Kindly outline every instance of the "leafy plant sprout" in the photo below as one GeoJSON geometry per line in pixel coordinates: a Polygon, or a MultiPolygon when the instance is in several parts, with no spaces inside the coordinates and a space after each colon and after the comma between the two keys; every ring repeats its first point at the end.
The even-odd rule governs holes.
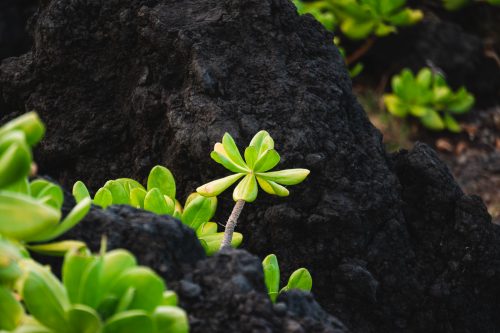
{"type": "Polygon", "coordinates": [[[267,131],[260,131],[254,136],[249,145],[245,150],[243,159],[233,138],[226,132],[223,137],[222,143],[217,142],[210,156],[215,161],[235,174],[208,183],[197,188],[197,193],[208,197],[217,196],[243,177],[233,191],[233,199],[236,203],[226,224],[224,236],[219,249],[223,249],[230,246],[237,221],[246,202],[252,203],[257,197],[259,185],[268,194],[284,197],[289,195],[289,190],[282,185],[295,185],[300,183],[309,175],[310,171],[306,169],[292,169],[270,172],[280,161],[280,156],[274,148],[274,141],[267,131]]]}

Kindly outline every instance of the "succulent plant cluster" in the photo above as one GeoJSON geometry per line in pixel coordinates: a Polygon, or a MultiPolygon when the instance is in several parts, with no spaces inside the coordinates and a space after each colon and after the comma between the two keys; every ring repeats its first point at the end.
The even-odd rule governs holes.
{"type": "MultiPolygon", "coordinates": [[[[223,237],[223,232],[217,232],[217,223],[211,221],[216,211],[218,201],[216,197],[205,197],[196,193],[189,195],[183,207],[176,197],[176,183],[171,171],[165,167],[159,165],[152,168],[147,179],[146,187],[137,181],[129,178],[123,178],[107,181],[104,186],[99,189],[94,196],[93,203],[103,208],[118,204],[128,205],[160,215],[170,215],[180,220],[195,231],[207,255],[213,255],[218,249],[223,237]]],[[[73,188],[73,192],[76,197],[90,197],[89,192],[83,182],[77,181],[73,188]]],[[[241,233],[236,233],[231,245],[236,248],[241,244],[243,237],[241,233]]]]}
{"type": "Polygon", "coordinates": [[[408,69],[403,70],[400,75],[393,77],[392,82],[392,87],[393,93],[384,95],[384,102],[389,112],[395,116],[403,118],[409,115],[417,117],[424,126],[432,130],[440,130],[447,129],[453,132],[460,132],[461,128],[452,115],[462,114],[470,110],[474,103],[475,99],[463,86],[455,92],[449,87],[442,75],[433,72],[428,68],[423,68],[416,76],[408,69]]]}
{"type": "Polygon", "coordinates": [[[283,292],[293,289],[304,290],[302,291],[310,292],[312,288],[312,278],[310,272],[304,268],[300,268],[294,271],[289,278],[286,286],[280,289],[280,269],[276,255],[270,253],[262,262],[264,272],[265,282],[268,292],[269,297],[273,303],[276,302],[277,297],[283,292]]]}
{"type": "Polygon", "coordinates": [[[164,281],[148,268],[138,266],[133,255],[123,250],[116,250],[105,254],[104,246],[100,255],[91,255],[83,242],[69,240],[47,243],[63,234],[82,220],[90,208],[91,202],[85,187],[80,182],[73,190],[77,204],[63,219],[61,211],[64,198],[62,188],[44,179],[28,180],[33,166],[31,147],[42,139],[45,129],[36,113],[28,113],[0,127],[0,331],[16,333],[84,333],[168,332],[177,333],[189,332],[186,313],[176,306],[176,295],[166,289],[164,281]],[[65,255],[61,283],[48,267],[42,266],[30,258],[29,250],[48,254],[65,255]]]}

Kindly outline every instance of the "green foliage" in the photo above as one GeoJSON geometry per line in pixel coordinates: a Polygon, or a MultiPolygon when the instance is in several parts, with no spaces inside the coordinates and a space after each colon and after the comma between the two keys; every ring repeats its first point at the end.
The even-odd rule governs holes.
{"type": "Polygon", "coordinates": [[[312,278],[308,270],[304,268],[301,268],[293,272],[288,281],[287,285],[280,290],[279,288],[280,280],[280,270],[277,258],[274,254],[270,254],[262,262],[264,273],[265,283],[270,297],[273,303],[274,303],[280,293],[293,289],[297,289],[310,292],[312,288],[312,278]]]}
{"type": "MultiPolygon", "coordinates": [[[[98,255],[92,255],[86,247],[66,252],[62,272],[62,283],[49,270],[30,259],[19,259],[18,264],[22,271],[21,277],[16,284],[16,289],[30,315],[25,314],[18,301],[1,303],[7,312],[11,314],[9,322],[1,321],[1,329],[8,329],[15,333],[27,332],[68,333],[112,333],[143,332],[158,333],[162,332],[183,333],[189,330],[187,317],[184,311],[176,306],[176,298],[172,296],[172,292],[167,290],[164,282],[158,275],[148,268],[137,265],[135,257],[125,250],[116,250],[98,255]]],[[[0,286],[0,298],[6,299],[6,289],[13,296],[13,292],[0,286]]],[[[0,314],[0,320],[5,318],[0,314]]]]}
{"type": "Polygon", "coordinates": [[[423,68],[416,77],[409,69],[403,70],[400,75],[394,76],[392,80],[392,87],[393,93],[384,95],[384,102],[389,112],[395,116],[403,118],[410,115],[418,118],[424,126],[432,130],[440,130],[447,129],[453,132],[461,132],[460,126],[453,117],[453,115],[467,113],[473,105],[475,100],[473,96],[463,87],[454,92],[447,84],[445,80],[441,75],[434,73],[428,68],[423,68]]]}
{"type": "Polygon", "coordinates": [[[266,192],[273,195],[284,196],[289,196],[289,191],[282,185],[294,185],[300,183],[306,178],[310,171],[306,169],[292,169],[270,172],[280,161],[280,156],[274,148],[274,141],[267,131],[260,131],[253,138],[244,153],[245,159],[243,159],[232,137],[227,133],[224,134],[222,141],[215,144],[214,149],[211,154],[212,159],[236,174],[210,182],[197,188],[197,192],[203,196],[212,197],[218,195],[243,177],[243,178],[235,188],[233,192],[233,201],[243,200],[247,202],[252,202],[256,199],[258,192],[258,185],[266,192]]]}
{"type": "MultiPolygon", "coordinates": [[[[62,215],[61,210],[64,200],[62,188],[44,179],[37,179],[29,182],[28,177],[32,162],[31,147],[42,139],[45,129],[36,113],[29,113],[13,120],[0,128],[0,156],[1,161],[0,174],[1,183],[0,190],[0,235],[24,245],[35,242],[46,242],[58,237],[78,223],[86,214],[90,208],[91,200],[85,199],[80,201],[65,218],[61,220],[62,215]]],[[[33,246],[32,250],[37,250],[40,246],[46,252],[56,254],[63,253],[71,247],[83,245],[79,242],[66,242],[33,246]]]]}
{"type": "Polygon", "coordinates": [[[300,14],[310,13],[328,29],[332,31],[336,25],[340,26],[341,31],[348,37],[355,40],[364,39],[372,35],[381,37],[397,31],[397,27],[412,25],[420,21],[423,17],[423,13],[419,10],[413,10],[406,7],[406,0],[322,0],[304,3],[299,0],[294,0],[300,14]]]}
{"type": "MultiPolygon", "coordinates": [[[[466,6],[474,2],[476,2],[472,0],[442,0],[443,4],[444,7],[448,10],[453,11],[461,9],[466,6]]],[[[500,0],[484,0],[486,1],[481,1],[492,5],[499,6],[500,6],[500,0]]],[[[478,2],[480,1],[475,1],[478,2]]]]}
{"type": "MultiPolygon", "coordinates": [[[[217,224],[210,221],[215,214],[217,206],[217,197],[205,197],[193,192],[187,199],[183,207],[176,197],[176,185],[175,180],[170,170],[162,166],[155,166],[151,170],[147,180],[147,188],[133,179],[123,178],[108,181],[105,185],[96,192],[92,203],[105,208],[113,204],[123,204],[146,210],[161,215],[169,215],[177,218],[195,231],[206,253],[210,255],[216,252],[223,238],[223,233],[217,233],[217,224]]],[[[82,182],[78,181],[73,188],[73,195],[77,198],[90,198],[89,191],[82,182]]],[[[231,246],[238,247],[241,243],[243,238],[242,234],[236,234],[231,246]]]]}

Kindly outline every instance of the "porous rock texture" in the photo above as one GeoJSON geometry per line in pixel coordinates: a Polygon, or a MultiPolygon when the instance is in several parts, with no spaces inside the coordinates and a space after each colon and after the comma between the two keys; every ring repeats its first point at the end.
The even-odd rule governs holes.
{"type": "MultiPolygon", "coordinates": [[[[271,132],[283,157],[279,167],[308,167],[312,172],[305,184],[293,187],[289,199],[271,198],[263,194],[244,210],[237,229],[244,234],[244,248],[261,257],[273,252],[279,257],[283,281],[299,266],[310,268],[314,281],[313,291],[321,305],[354,332],[492,332],[499,329],[500,269],[500,231],[492,223],[480,199],[462,194],[446,167],[427,146],[418,144],[414,150],[389,156],[382,146],[380,133],[374,129],[353,96],[348,75],[329,34],[309,16],[298,17],[292,4],[285,0],[162,0],[51,0],[40,9],[34,28],[34,50],[20,57],[5,60],[0,67],[0,114],[7,113],[9,118],[25,109],[36,109],[48,125],[47,136],[35,154],[41,170],[69,186],[79,178],[95,189],[109,179],[125,176],[143,180],[154,163],[171,168],[177,180],[179,197],[184,197],[197,186],[227,172],[207,158],[212,146],[227,130],[243,145],[261,128],[271,132]]],[[[209,300],[221,286],[196,271],[183,283],[209,300]]],[[[197,269],[232,278],[232,268],[220,271],[224,263],[240,259],[222,254],[197,265],[197,269]]],[[[183,302],[188,309],[197,309],[202,322],[212,326],[203,304],[183,302]]],[[[220,197],[219,221],[226,217],[231,204],[230,194],[220,197]]],[[[252,285],[256,275],[246,281],[230,281],[237,286],[252,285]]],[[[239,321],[248,319],[244,306],[239,321]]],[[[241,300],[253,297],[249,292],[241,300]]],[[[302,313],[311,313],[313,305],[302,313]]]]}
{"type": "Polygon", "coordinates": [[[37,5],[37,0],[2,0],[0,3],[0,60],[7,57],[21,55],[30,49],[32,42],[31,38],[27,31],[26,26],[29,18],[36,11],[37,5]]]}

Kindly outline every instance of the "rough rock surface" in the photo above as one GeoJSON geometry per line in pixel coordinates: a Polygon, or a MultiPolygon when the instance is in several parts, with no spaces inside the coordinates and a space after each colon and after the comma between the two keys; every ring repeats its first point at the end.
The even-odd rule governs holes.
{"type": "Polygon", "coordinates": [[[0,3],[0,60],[10,56],[18,56],[29,50],[32,44],[32,40],[26,29],[26,25],[29,17],[36,11],[37,5],[37,0],[2,0],[0,3]]]}
{"type": "MultiPolygon", "coordinates": [[[[428,147],[420,144],[412,151],[389,156],[385,153],[379,132],[374,129],[353,96],[343,61],[322,27],[308,16],[298,17],[292,4],[284,0],[210,0],[206,1],[140,0],[52,0],[45,3],[34,26],[35,50],[0,65],[0,113],[11,117],[19,110],[36,108],[48,125],[47,137],[36,154],[41,170],[68,185],[80,178],[95,189],[109,179],[126,176],[142,180],[155,163],[166,165],[176,174],[180,194],[185,196],[198,185],[226,172],[207,158],[213,144],[228,130],[240,144],[247,142],[261,128],[271,132],[282,155],[281,167],[308,167],[313,173],[304,184],[294,187],[288,199],[275,199],[261,194],[256,203],[246,206],[238,227],[245,235],[244,247],[261,257],[274,252],[280,260],[283,279],[299,266],[310,268],[314,281],[313,290],[321,305],[354,332],[439,331],[494,331],[500,328],[498,316],[500,292],[500,240],[498,227],[492,225],[480,199],[463,195],[448,171],[428,147]]],[[[201,261],[197,269],[209,271],[227,259],[222,255],[210,261],[201,261]]],[[[229,194],[222,196],[220,212],[227,212],[231,203],[229,194]]],[[[209,285],[210,279],[193,274],[192,283],[209,285]]],[[[207,318],[209,312],[199,303],[200,318],[207,318]]],[[[212,285],[213,290],[199,291],[210,297],[220,285],[212,285]]],[[[237,304],[227,294],[229,304],[237,304]]]]}
{"type": "Polygon", "coordinates": [[[344,325],[337,319],[325,313],[309,294],[294,292],[283,294],[276,304],[272,304],[267,294],[260,260],[245,251],[237,250],[230,250],[216,255],[206,260],[200,261],[194,271],[186,275],[184,279],[171,285],[177,292],[181,300],[180,304],[189,314],[192,332],[214,333],[221,332],[284,332],[304,333],[309,332],[328,333],[337,333],[348,332],[344,325]]]}

